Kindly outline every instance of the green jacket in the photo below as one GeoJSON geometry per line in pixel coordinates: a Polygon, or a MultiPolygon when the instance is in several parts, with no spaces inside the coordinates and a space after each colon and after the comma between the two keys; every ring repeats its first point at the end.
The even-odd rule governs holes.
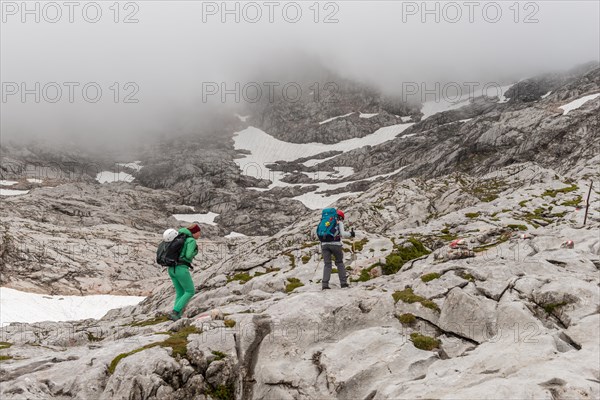
{"type": "Polygon", "coordinates": [[[179,258],[191,264],[194,258],[198,254],[198,249],[196,241],[193,237],[190,231],[186,228],[181,228],[177,233],[184,233],[187,237],[181,251],[179,258]]]}

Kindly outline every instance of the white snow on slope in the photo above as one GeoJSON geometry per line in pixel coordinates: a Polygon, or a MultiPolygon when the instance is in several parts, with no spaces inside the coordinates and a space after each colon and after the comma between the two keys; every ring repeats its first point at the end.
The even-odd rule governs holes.
{"type": "Polygon", "coordinates": [[[315,210],[325,208],[329,205],[344,197],[356,195],[360,195],[362,192],[347,192],[335,194],[329,196],[325,196],[321,194],[314,192],[309,192],[293,198],[295,200],[301,201],[308,209],[315,210]]]}
{"type": "Polygon", "coordinates": [[[350,176],[354,174],[354,169],[355,168],[351,167],[339,166],[341,167],[334,167],[334,170],[336,170],[336,173],[332,176],[337,179],[338,179],[350,176]]]}
{"type": "Polygon", "coordinates": [[[246,235],[236,232],[232,231],[227,235],[223,237],[230,239],[235,238],[246,237],[246,235]]]}
{"type": "MultiPolygon", "coordinates": [[[[413,124],[400,124],[381,128],[369,135],[361,138],[352,138],[335,144],[311,143],[290,143],[279,140],[255,127],[249,127],[234,134],[234,149],[239,150],[248,150],[252,153],[235,161],[243,171],[250,165],[258,166],[262,169],[266,165],[278,161],[291,161],[329,151],[348,151],[369,145],[374,146],[393,139],[413,124]]],[[[267,174],[264,179],[268,179],[267,174]]]]}
{"type": "Polygon", "coordinates": [[[27,194],[30,191],[26,190],[22,190],[6,189],[0,188],[0,196],[11,196],[27,194]]]}
{"type": "MultiPolygon", "coordinates": [[[[316,191],[305,193],[299,196],[293,197],[293,199],[301,201],[307,208],[315,210],[327,207],[342,197],[362,194],[359,192],[345,192],[327,196],[319,192],[326,190],[333,190],[342,187],[344,187],[355,181],[351,181],[349,182],[345,182],[333,184],[321,183],[316,183],[312,184],[319,187],[316,191]]],[[[361,179],[361,181],[370,181],[391,176],[396,174],[403,170],[407,166],[403,166],[396,170],[386,174],[377,175],[369,178],[361,179]]],[[[302,186],[310,186],[311,184],[303,184],[302,186]]]]}
{"type": "Polygon", "coordinates": [[[312,167],[313,166],[331,159],[335,158],[337,156],[332,156],[330,157],[329,157],[321,159],[312,159],[307,161],[303,163],[302,164],[308,167],[312,167]]]}
{"type": "Polygon", "coordinates": [[[540,97],[542,98],[543,99],[549,96],[552,92],[553,91],[550,91],[540,97]]]}
{"type": "Polygon", "coordinates": [[[43,183],[43,180],[42,179],[32,178],[27,178],[27,181],[31,183],[39,183],[39,184],[43,183]]]}
{"type": "Polygon", "coordinates": [[[205,214],[173,214],[173,217],[178,220],[181,221],[193,223],[195,222],[202,223],[215,226],[217,225],[213,220],[220,214],[212,213],[214,212],[209,212],[205,214]]]}
{"type": "Polygon", "coordinates": [[[379,114],[380,113],[360,113],[359,117],[362,118],[368,119],[373,117],[379,114]]]}
{"type": "Polygon", "coordinates": [[[23,292],[8,288],[0,287],[0,326],[12,322],[19,322],[32,323],[46,321],[61,321],[78,320],[90,318],[101,318],[111,309],[137,304],[146,298],[145,297],[133,296],[98,295],[80,296],[54,296],[23,292]]]}
{"type": "Polygon", "coordinates": [[[559,108],[564,110],[563,115],[566,115],[571,111],[579,108],[584,104],[600,96],[600,93],[595,93],[597,94],[588,95],[575,100],[569,103],[559,107],[559,108]]]}
{"type": "MultiPolygon", "coordinates": [[[[330,190],[345,186],[351,182],[346,182],[334,184],[319,182],[303,184],[292,184],[281,181],[287,173],[271,170],[265,166],[278,160],[291,161],[328,151],[348,151],[368,145],[373,146],[393,139],[414,124],[399,124],[381,128],[372,134],[362,138],[354,138],[334,144],[311,143],[303,144],[283,142],[254,127],[250,127],[234,134],[234,149],[249,150],[251,154],[246,155],[242,158],[235,160],[243,174],[260,179],[267,179],[272,181],[268,188],[250,188],[257,191],[266,191],[276,187],[297,186],[304,187],[314,185],[318,186],[317,190],[293,198],[302,202],[309,208],[317,208],[322,204],[329,204],[338,198],[350,195],[346,193],[341,193],[334,196],[326,196],[316,193],[317,191],[330,190]]],[[[338,172],[334,175],[330,172],[323,172],[311,178],[315,179],[324,179],[341,178],[349,176],[354,172],[350,167],[335,167],[338,172]]],[[[303,164],[308,166],[315,165],[334,157],[317,160],[309,160],[303,164]]],[[[403,135],[407,137],[413,135],[403,135]]]]}
{"type": "Polygon", "coordinates": [[[6,186],[10,186],[14,185],[18,183],[17,181],[1,180],[0,181],[0,185],[6,186]]]}
{"type": "Polygon", "coordinates": [[[318,123],[321,125],[330,122],[339,118],[343,118],[351,115],[355,113],[354,112],[350,112],[350,113],[344,115],[338,116],[333,117],[320,122],[318,123]]]}
{"type": "Polygon", "coordinates": [[[400,117],[403,123],[406,123],[411,121],[412,119],[412,117],[410,116],[402,116],[400,117]]]}
{"type": "Polygon", "coordinates": [[[460,108],[469,104],[471,99],[474,99],[483,95],[492,98],[498,96],[500,104],[508,101],[504,94],[513,84],[501,87],[494,85],[488,85],[488,87],[477,90],[470,94],[468,93],[463,93],[462,96],[443,97],[430,101],[424,103],[421,112],[424,114],[422,120],[438,113],[460,108]]]}
{"type": "Polygon", "coordinates": [[[134,180],[133,176],[124,172],[101,171],[103,172],[97,173],[96,180],[101,183],[109,183],[121,181],[130,182],[134,180]]]}
{"type": "Polygon", "coordinates": [[[117,163],[118,166],[121,166],[132,169],[138,172],[144,167],[141,165],[141,161],[137,160],[129,163],[117,163]]]}

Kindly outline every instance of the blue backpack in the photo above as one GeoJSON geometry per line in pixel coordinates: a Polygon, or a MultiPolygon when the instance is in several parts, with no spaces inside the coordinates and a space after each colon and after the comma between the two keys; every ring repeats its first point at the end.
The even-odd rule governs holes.
{"type": "Polygon", "coordinates": [[[321,242],[328,242],[339,241],[340,237],[337,216],[337,210],[334,208],[327,208],[322,210],[322,214],[321,221],[317,227],[316,232],[318,237],[321,242]]]}

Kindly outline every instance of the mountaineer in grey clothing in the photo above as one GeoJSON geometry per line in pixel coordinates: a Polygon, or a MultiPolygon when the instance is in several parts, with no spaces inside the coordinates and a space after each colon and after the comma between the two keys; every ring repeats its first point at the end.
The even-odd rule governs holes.
{"type": "Polygon", "coordinates": [[[337,210],[337,222],[338,232],[333,241],[325,242],[321,242],[322,253],[324,261],[324,266],[322,284],[322,290],[330,289],[329,284],[332,268],[332,255],[335,259],[335,264],[337,268],[341,288],[348,288],[346,269],[343,260],[344,256],[341,239],[344,238],[355,237],[355,233],[353,229],[348,233],[344,228],[343,221],[345,217],[344,213],[340,210],[337,210]]]}

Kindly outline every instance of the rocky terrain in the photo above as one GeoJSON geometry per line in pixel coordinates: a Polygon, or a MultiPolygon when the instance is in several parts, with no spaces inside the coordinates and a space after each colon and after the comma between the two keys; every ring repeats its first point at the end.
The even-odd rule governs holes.
{"type": "MultiPolygon", "coordinates": [[[[520,98],[534,95],[522,81],[512,93],[520,93],[517,99],[502,103],[489,99],[479,98],[466,107],[439,113],[413,125],[403,133],[403,137],[377,146],[356,149],[314,166],[322,171],[335,164],[352,167],[361,173],[346,179],[352,180],[395,170],[400,166],[407,166],[402,172],[403,177],[431,177],[446,174],[452,170],[480,174],[519,162],[534,161],[542,166],[554,168],[562,172],[568,171],[578,160],[592,158],[600,150],[599,123],[597,112],[600,102],[598,98],[567,114],[559,107],[587,94],[599,93],[600,88],[600,68],[595,67],[581,75],[573,76],[543,99],[538,94],[534,102],[523,103],[520,98]],[[430,153],[435,157],[422,157],[430,153]]],[[[546,85],[543,90],[555,87],[546,85]]],[[[505,96],[510,97],[510,89],[505,96]]]]}
{"type": "Polygon", "coordinates": [[[67,183],[54,187],[39,187],[22,196],[2,198],[2,207],[0,211],[0,258],[2,262],[1,284],[12,288],[51,294],[89,294],[102,293],[146,295],[150,293],[155,281],[161,279],[158,269],[152,266],[155,255],[155,243],[160,242],[160,232],[167,223],[169,203],[178,199],[176,193],[155,191],[136,185],[121,183],[106,185],[82,183],[67,183]]]}
{"type": "Polygon", "coordinates": [[[199,290],[186,309],[185,318],[173,324],[160,315],[169,311],[174,294],[166,277],[140,305],[112,311],[102,319],[63,323],[13,324],[2,329],[0,392],[5,399],[40,398],[209,399],[416,398],[597,398],[600,394],[600,347],[597,334],[600,321],[600,201],[598,188],[593,190],[587,224],[582,226],[589,180],[598,181],[597,158],[579,165],[567,176],[531,163],[512,166],[481,177],[453,174],[429,180],[395,178],[375,185],[359,197],[341,203],[359,234],[353,245],[349,240],[344,246],[353,284],[349,290],[335,288],[322,293],[319,282],[322,262],[311,233],[319,214],[315,212],[291,225],[288,232],[265,238],[237,238],[224,258],[207,262],[193,273],[199,290]],[[460,257],[448,243],[462,238],[460,257]],[[564,247],[563,242],[573,240],[573,248],[564,247]]]}
{"type": "Polygon", "coordinates": [[[560,400],[600,398],[600,142],[598,122],[599,96],[567,111],[565,105],[600,91],[600,69],[596,66],[519,81],[504,94],[508,100],[478,98],[465,106],[426,117],[412,106],[396,103],[360,85],[347,83],[336,106],[312,103],[259,105],[248,118],[222,114],[197,135],[180,135],[146,143],[129,157],[140,160],[142,168],[93,153],[3,144],[0,170],[3,187],[29,192],[0,198],[0,285],[43,294],[120,294],[148,296],[138,305],[109,311],[103,318],[64,322],[14,323],[0,328],[0,395],[2,399],[435,399],[527,398],[560,400]],[[153,262],[162,230],[188,224],[172,215],[210,212],[219,214],[213,224],[204,224],[193,276],[197,292],[179,322],[167,321],[174,295],[167,273],[153,262]],[[400,125],[399,134],[391,140],[348,150],[328,150],[263,166],[271,172],[283,172],[280,182],[250,175],[237,164],[249,151],[236,147],[235,134],[252,124],[289,143],[305,143],[319,137],[324,146],[400,125]],[[335,203],[346,212],[348,225],[358,230],[356,240],[344,242],[345,262],[351,278],[351,289],[340,289],[334,272],[331,291],[319,290],[323,261],[313,232],[320,216],[297,198],[317,190],[349,194],[335,203]],[[132,182],[99,183],[98,172],[130,175],[132,182]],[[233,230],[248,237],[223,238],[233,230]],[[322,125],[318,122],[355,112],[322,125]],[[335,170],[339,177],[323,176],[335,170]]]}

